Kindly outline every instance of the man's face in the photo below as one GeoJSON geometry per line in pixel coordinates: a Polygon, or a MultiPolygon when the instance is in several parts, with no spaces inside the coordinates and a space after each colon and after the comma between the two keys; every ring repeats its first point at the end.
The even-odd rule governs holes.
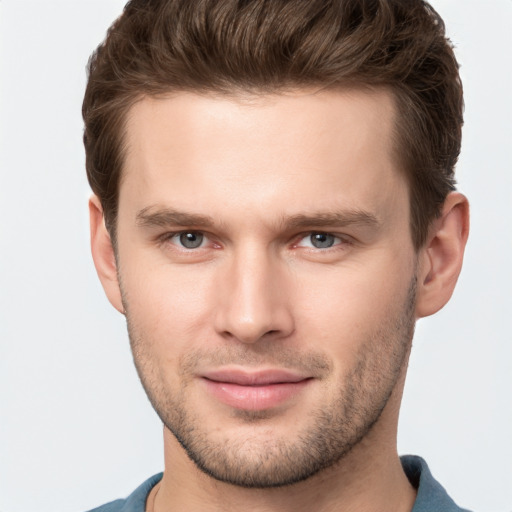
{"type": "Polygon", "coordinates": [[[408,189],[392,155],[393,103],[387,92],[302,92],[254,98],[232,99],[181,93],[165,99],[143,99],[130,110],[126,131],[127,154],[120,191],[117,254],[118,272],[136,367],[152,403],[167,428],[172,431],[197,465],[215,478],[245,486],[277,486],[301,480],[338,461],[382,422],[401,386],[414,325],[416,257],[410,237],[408,189]]]}

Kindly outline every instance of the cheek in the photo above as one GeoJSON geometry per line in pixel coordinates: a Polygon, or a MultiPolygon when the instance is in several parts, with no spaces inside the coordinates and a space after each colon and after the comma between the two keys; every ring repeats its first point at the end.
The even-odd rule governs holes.
{"type": "Polygon", "coordinates": [[[183,337],[193,336],[197,338],[208,316],[209,308],[207,297],[211,295],[209,281],[203,272],[186,270],[179,267],[162,264],[150,265],[141,263],[123,267],[122,284],[123,292],[134,327],[146,337],[150,337],[154,345],[158,345],[160,350],[164,350],[171,345],[174,350],[181,343],[188,342],[183,337]]]}
{"type": "Polygon", "coordinates": [[[158,389],[162,386],[169,389],[177,389],[181,386],[179,376],[182,358],[195,344],[204,342],[207,337],[204,331],[204,299],[205,290],[202,283],[183,272],[171,272],[169,266],[162,267],[146,265],[124,266],[125,276],[122,280],[122,286],[133,353],[138,372],[143,375],[146,389],[158,389]]]}
{"type": "Polygon", "coordinates": [[[328,350],[355,352],[361,343],[396,319],[402,312],[407,299],[413,272],[413,266],[405,261],[398,265],[392,258],[382,258],[376,262],[341,268],[332,268],[330,271],[301,279],[297,291],[300,303],[295,305],[298,313],[296,319],[300,330],[308,331],[308,337],[313,339],[317,348],[321,347],[328,350]]]}

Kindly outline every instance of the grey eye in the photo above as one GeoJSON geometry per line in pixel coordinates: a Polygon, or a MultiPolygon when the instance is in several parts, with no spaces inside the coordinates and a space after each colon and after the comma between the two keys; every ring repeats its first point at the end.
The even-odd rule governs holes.
{"type": "Polygon", "coordinates": [[[204,237],[203,234],[196,232],[184,232],[179,235],[179,240],[182,246],[188,249],[194,249],[199,247],[202,245],[204,237]]]}
{"type": "Polygon", "coordinates": [[[328,248],[332,247],[335,243],[336,237],[333,235],[326,233],[312,233],[310,237],[311,244],[316,248],[328,248]]]}

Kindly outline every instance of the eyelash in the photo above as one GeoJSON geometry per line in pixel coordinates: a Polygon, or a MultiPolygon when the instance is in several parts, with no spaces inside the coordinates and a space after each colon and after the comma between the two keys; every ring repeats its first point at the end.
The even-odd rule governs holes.
{"type": "MultiPolygon", "coordinates": [[[[294,237],[295,242],[292,245],[293,248],[302,248],[309,251],[330,252],[344,248],[353,244],[352,240],[347,235],[334,233],[326,231],[308,231],[308,232],[300,234],[294,237]],[[304,240],[315,235],[321,235],[333,237],[337,241],[331,246],[322,248],[318,247],[311,247],[298,245],[304,240]]],[[[164,243],[171,242],[174,238],[189,234],[202,236],[205,238],[201,241],[201,245],[196,248],[188,248],[178,244],[179,243],[173,243],[171,244],[186,252],[194,252],[205,247],[202,246],[205,241],[211,240],[206,232],[198,230],[181,230],[183,231],[169,232],[159,237],[159,242],[164,243]]],[[[220,249],[220,244],[216,246],[220,249]]]]}
{"type": "Polygon", "coordinates": [[[296,247],[302,247],[309,250],[316,251],[326,252],[328,251],[339,250],[341,246],[345,246],[351,242],[346,235],[337,234],[325,231],[313,231],[300,235],[300,238],[298,238],[298,242],[293,245],[296,247]],[[333,237],[333,245],[326,247],[314,247],[312,240],[313,236],[333,237]],[[299,244],[309,239],[312,246],[303,246],[299,245],[299,244]]]}
{"type": "Polygon", "coordinates": [[[160,243],[169,243],[177,247],[185,252],[193,252],[199,249],[203,249],[202,245],[205,241],[204,239],[209,240],[209,236],[202,231],[198,230],[181,230],[183,231],[168,232],[158,238],[160,243]],[[187,235],[188,234],[196,235],[200,235],[205,238],[203,239],[200,246],[196,248],[188,248],[181,245],[181,246],[176,243],[173,244],[172,241],[174,238],[179,237],[183,235],[187,235]]]}

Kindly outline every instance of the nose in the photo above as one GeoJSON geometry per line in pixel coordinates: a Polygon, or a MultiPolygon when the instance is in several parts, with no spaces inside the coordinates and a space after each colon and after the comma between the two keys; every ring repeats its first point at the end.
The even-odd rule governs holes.
{"type": "Polygon", "coordinates": [[[215,319],[215,327],[217,332],[224,337],[233,339],[245,344],[251,344],[263,339],[276,339],[288,337],[294,331],[294,323],[290,305],[291,296],[288,292],[286,284],[286,269],[282,268],[283,264],[263,250],[249,249],[240,252],[232,257],[226,266],[222,275],[222,282],[218,285],[217,304],[215,319]]]}

